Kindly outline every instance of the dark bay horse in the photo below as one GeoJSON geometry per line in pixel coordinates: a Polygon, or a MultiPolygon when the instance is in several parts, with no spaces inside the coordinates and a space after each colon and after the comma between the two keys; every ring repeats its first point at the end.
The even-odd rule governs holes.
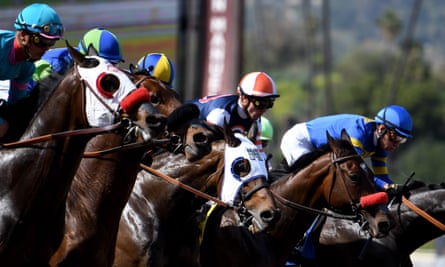
{"type": "Polygon", "coordinates": [[[387,232],[389,228],[386,205],[381,204],[387,201],[387,197],[385,193],[377,208],[364,201],[361,197],[377,192],[372,180],[372,173],[363,160],[356,152],[349,140],[347,133],[343,131],[341,139],[335,140],[328,134],[328,151],[315,151],[301,158],[297,164],[302,168],[280,178],[271,184],[270,189],[276,197],[278,207],[281,212],[281,219],[268,231],[253,234],[244,228],[236,226],[237,217],[230,211],[215,212],[208,218],[201,247],[201,262],[202,266],[216,267],[220,266],[243,267],[251,266],[260,267],[284,266],[290,253],[314,220],[316,215],[306,209],[302,209],[301,205],[314,209],[328,208],[342,214],[358,215],[359,212],[364,215],[371,225],[372,230],[377,236],[377,232],[387,232]]]}
{"type": "MultiPolygon", "coordinates": [[[[115,68],[108,62],[96,56],[85,57],[67,44],[68,48],[76,63],[75,67],[65,76],[58,79],[46,102],[38,110],[27,129],[18,142],[5,144],[0,151],[1,163],[0,200],[2,204],[0,224],[0,262],[2,266],[47,266],[50,257],[62,240],[65,214],[65,199],[87,143],[94,135],[105,132],[114,131],[125,134],[130,126],[134,125],[133,121],[122,117],[118,111],[121,103],[131,96],[135,88],[133,84],[123,72],[115,68]]],[[[141,102],[134,98],[130,102],[137,103],[141,102]]],[[[143,127],[138,127],[139,132],[144,132],[143,127]]],[[[128,104],[129,109],[134,108],[128,104]]]]}
{"type": "MultiPolygon", "coordinates": [[[[116,248],[115,267],[146,266],[154,267],[165,266],[182,266],[186,267],[199,266],[199,255],[198,222],[195,216],[197,211],[207,200],[142,170],[138,175],[133,191],[121,218],[116,248]]],[[[267,175],[264,159],[258,160],[257,147],[250,141],[226,129],[225,140],[218,140],[218,134],[214,132],[217,127],[210,125],[201,128],[194,122],[187,130],[186,136],[190,137],[197,146],[185,149],[185,155],[165,152],[153,158],[153,168],[181,182],[208,194],[219,196],[223,194],[223,187],[242,182],[241,188],[237,193],[226,199],[230,201],[242,201],[242,205],[251,212],[255,213],[258,224],[264,226],[273,222],[277,215],[275,205],[267,188],[264,180],[267,175]],[[198,147],[202,148],[207,145],[211,146],[207,154],[197,158],[194,150],[198,147]],[[232,149],[238,157],[231,161],[224,154],[232,149]],[[224,166],[231,166],[232,171],[224,171],[224,166]],[[247,149],[238,142],[248,143],[247,149]],[[253,157],[246,157],[245,153],[249,154],[253,157]],[[259,163],[261,168],[255,166],[259,163]]],[[[227,196],[231,195],[225,191],[227,196]]]]}
{"type": "MultiPolygon", "coordinates": [[[[126,203],[132,190],[137,174],[140,169],[139,163],[144,153],[149,149],[156,149],[153,144],[129,149],[122,149],[103,155],[85,158],[81,161],[68,194],[66,212],[66,226],[63,242],[51,259],[50,266],[111,266],[114,258],[115,244],[119,222],[122,210],[126,203]]],[[[144,104],[139,109],[139,113],[143,114],[149,127],[157,130],[158,135],[165,132],[165,119],[158,116],[150,115],[158,112],[164,116],[168,116],[174,109],[180,105],[179,97],[175,91],[166,87],[162,82],[142,71],[134,73],[127,73],[136,86],[146,88],[150,95],[151,105],[144,104]]],[[[85,151],[90,152],[99,151],[112,147],[118,147],[124,144],[124,136],[112,134],[103,134],[95,137],[88,144],[85,151]]],[[[151,137],[157,137],[153,132],[151,137]]]]}
{"type": "Polygon", "coordinates": [[[411,190],[404,194],[409,201],[417,207],[439,222],[439,226],[421,216],[404,202],[394,203],[391,205],[390,210],[395,220],[395,225],[386,237],[374,239],[369,239],[369,235],[365,232],[357,225],[344,220],[329,218],[321,229],[321,233],[313,236],[316,254],[315,262],[309,263],[303,266],[324,266],[353,267],[358,266],[369,267],[373,266],[386,267],[404,267],[413,266],[410,259],[410,254],[427,242],[445,234],[445,184],[430,184],[411,190]]]}

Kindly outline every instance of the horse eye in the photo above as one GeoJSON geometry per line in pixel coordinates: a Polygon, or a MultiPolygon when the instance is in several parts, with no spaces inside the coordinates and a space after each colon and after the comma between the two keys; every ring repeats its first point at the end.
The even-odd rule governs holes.
{"type": "Polygon", "coordinates": [[[354,182],[359,182],[360,178],[360,176],[356,174],[353,174],[348,177],[354,182]]]}
{"type": "Polygon", "coordinates": [[[245,176],[249,173],[251,169],[250,163],[247,159],[243,159],[245,160],[240,161],[235,164],[233,169],[235,173],[236,174],[241,177],[245,176]]]}
{"type": "Polygon", "coordinates": [[[193,140],[196,144],[200,145],[198,144],[204,144],[208,143],[208,137],[203,133],[198,133],[193,135],[193,140]]]}
{"type": "Polygon", "coordinates": [[[157,96],[153,94],[152,96],[151,94],[151,103],[154,104],[159,104],[160,102],[160,98],[157,96]]]}

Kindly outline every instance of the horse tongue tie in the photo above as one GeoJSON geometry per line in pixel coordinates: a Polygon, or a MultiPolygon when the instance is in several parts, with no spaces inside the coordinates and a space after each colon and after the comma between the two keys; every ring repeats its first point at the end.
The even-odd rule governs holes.
{"type": "Polygon", "coordinates": [[[141,103],[145,102],[149,102],[151,101],[151,97],[147,89],[143,88],[138,88],[133,91],[126,97],[121,101],[120,105],[123,111],[127,113],[132,111],[135,107],[138,107],[141,103]]]}

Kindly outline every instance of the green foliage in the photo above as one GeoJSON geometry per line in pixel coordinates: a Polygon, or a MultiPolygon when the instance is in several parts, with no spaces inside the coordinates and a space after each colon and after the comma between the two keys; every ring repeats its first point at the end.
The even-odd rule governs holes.
{"type": "Polygon", "coordinates": [[[414,179],[420,180],[429,183],[438,183],[445,182],[445,166],[443,163],[443,151],[445,151],[445,142],[434,139],[417,137],[402,146],[407,146],[402,150],[397,152],[397,157],[395,160],[391,160],[390,167],[389,165],[392,179],[399,183],[403,183],[407,178],[411,171],[415,172],[414,179]]]}

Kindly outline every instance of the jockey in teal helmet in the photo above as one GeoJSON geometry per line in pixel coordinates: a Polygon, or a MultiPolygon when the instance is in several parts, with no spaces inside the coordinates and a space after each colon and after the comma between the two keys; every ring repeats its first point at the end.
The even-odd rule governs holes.
{"type": "MultiPolygon", "coordinates": [[[[64,29],[60,19],[55,10],[46,4],[36,3],[28,6],[20,11],[14,23],[16,31],[0,30],[0,61],[2,65],[0,69],[0,80],[9,80],[9,90],[4,94],[2,93],[3,102],[12,105],[29,96],[28,87],[35,69],[33,62],[40,59],[45,52],[50,48],[55,45],[56,41],[62,38],[64,29]]],[[[3,119],[0,113],[0,138],[4,135],[9,127],[9,122],[3,119]]]]}
{"type": "Polygon", "coordinates": [[[46,4],[35,3],[28,6],[21,11],[18,15],[14,24],[16,30],[23,30],[36,35],[38,37],[54,40],[58,40],[62,38],[64,30],[64,28],[58,15],[51,7],[46,4]]]}
{"type": "Polygon", "coordinates": [[[137,64],[140,69],[144,69],[148,71],[150,75],[162,81],[171,88],[173,87],[173,83],[175,71],[174,70],[174,66],[171,60],[163,53],[150,53],[140,58],[137,64]]]}

